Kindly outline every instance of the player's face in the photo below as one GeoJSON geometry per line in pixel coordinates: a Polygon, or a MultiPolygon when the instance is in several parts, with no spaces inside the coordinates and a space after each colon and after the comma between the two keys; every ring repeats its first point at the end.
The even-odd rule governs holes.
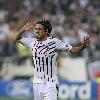
{"type": "Polygon", "coordinates": [[[35,29],[36,37],[37,39],[42,40],[46,38],[47,37],[47,33],[46,33],[44,28],[43,25],[39,24],[36,24],[34,28],[35,29]]]}

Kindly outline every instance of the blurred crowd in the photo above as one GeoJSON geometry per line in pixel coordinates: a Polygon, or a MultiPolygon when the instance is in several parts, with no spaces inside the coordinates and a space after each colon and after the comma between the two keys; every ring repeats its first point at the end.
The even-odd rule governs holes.
{"type": "MultiPolygon", "coordinates": [[[[10,39],[21,27],[26,23],[31,20],[36,20],[44,18],[48,19],[52,24],[53,27],[52,36],[56,37],[72,45],[72,46],[76,46],[80,44],[84,37],[84,36],[88,36],[87,35],[91,37],[91,44],[89,48],[85,50],[81,53],[77,55],[74,56],[76,57],[80,56],[82,57],[86,57],[92,60],[100,58],[100,42],[99,44],[100,38],[100,1],[98,0],[53,0],[0,0],[0,64],[1,66],[3,62],[6,57],[14,57],[16,58],[18,62],[16,63],[20,64],[23,60],[27,59],[27,56],[30,57],[30,50],[26,49],[18,44],[14,44],[10,39]]],[[[33,29],[33,32],[31,33],[24,34],[25,37],[34,37],[35,34],[33,29]]]]}

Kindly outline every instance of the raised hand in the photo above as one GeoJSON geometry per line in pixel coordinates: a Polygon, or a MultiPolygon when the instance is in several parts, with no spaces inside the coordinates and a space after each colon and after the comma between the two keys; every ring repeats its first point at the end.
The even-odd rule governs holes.
{"type": "Polygon", "coordinates": [[[16,35],[14,35],[12,40],[14,41],[12,42],[17,42],[18,41],[19,43],[18,39],[19,41],[22,37],[22,34],[26,31],[32,31],[33,28],[36,22],[37,21],[32,20],[34,21],[31,21],[29,22],[20,29],[19,32],[16,33],[16,35]]]}
{"type": "Polygon", "coordinates": [[[88,47],[89,47],[90,43],[90,37],[86,36],[85,38],[84,36],[84,39],[81,44],[82,45],[80,45],[77,47],[72,47],[72,48],[69,52],[74,54],[77,53],[78,53],[88,47]]]}
{"type": "Polygon", "coordinates": [[[85,48],[89,47],[90,43],[90,37],[86,36],[85,38],[84,36],[84,39],[82,43],[82,44],[84,47],[85,48]]]}
{"type": "Polygon", "coordinates": [[[21,30],[26,31],[32,31],[33,28],[35,24],[35,21],[31,21],[29,22],[25,25],[23,27],[21,30]]]}

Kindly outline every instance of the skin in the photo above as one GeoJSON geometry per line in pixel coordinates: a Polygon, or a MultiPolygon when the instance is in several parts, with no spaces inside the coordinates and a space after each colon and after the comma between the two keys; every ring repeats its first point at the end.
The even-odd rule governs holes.
{"type": "Polygon", "coordinates": [[[48,35],[47,37],[47,33],[46,33],[44,28],[43,25],[39,24],[36,24],[34,28],[35,30],[37,40],[38,39],[42,41],[47,39],[48,35]]]}
{"type": "MultiPolygon", "coordinates": [[[[44,25],[39,24],[35,24],[35,28],[34,26],[34,22],[30,21],[32,22],[27,23],[24,27],[23,25],[22,29],[14,36],[13,41],[16,42],[20,42],[18,41],[22,38],[22,34],[27,31],[32,31],[34,27],[36,34],[36,38],[40,40],[41,41],[42,41],[46,40],[48,36],[47,37],[47,32],[45,32],[45,30],[43,26],[44,25]]],[[[90,37],[86,36],[88,37],[84,37],[84,39],[78,47],[72,47],[72,48],[69,52],[73,54],[78,53],[85,49],[86,48],[88,48],[90,44],[90,37]]]]}

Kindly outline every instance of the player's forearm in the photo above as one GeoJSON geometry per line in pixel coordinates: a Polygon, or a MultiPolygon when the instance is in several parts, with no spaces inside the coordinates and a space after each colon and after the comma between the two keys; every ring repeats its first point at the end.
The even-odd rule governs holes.
{"type": "Polygon", "coordinates": [[[80,46],[76,47],[72,47],[72,50],[71,48],[70,53],[74,53],[72,54],[78,53],[84,50],[85,48],[85,47],[82,43],[80,46]]]}
{"type": "Polygon", "coordinates": [[[25,31],[22,29],[14,36],[13,41],[16,42],[22,38],[22,35],[25,31]]]}

